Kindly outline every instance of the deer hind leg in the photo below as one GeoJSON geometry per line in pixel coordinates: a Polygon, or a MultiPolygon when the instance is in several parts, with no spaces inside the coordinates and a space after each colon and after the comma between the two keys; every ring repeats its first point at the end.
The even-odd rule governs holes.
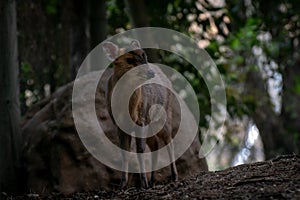
{"type": "MultiPolygon", "coordinates": [[[[146,171],[145,168],[144,155],[146,144],[146,138],[140,138],[136,137],[136,145],[138,157],[138,159],[140,170],[140,174],[141,186],[144,188],[148,188],[148,183],[145,171],[146,171]]],[[[144,135],[146,131],[145,129],[147,128],[143,127],[143,135],[144,135]]]]}
{"type": "Polygon", "coordinates": [[[158,145],[158,141],[156,136],[152,136],[154,137],[150,137],[147,141],[147,143],[151,151],[151,176],[150,185],[151,187],[154,186],[155,180],[155,173],[158,157],[158,153],[157,151],[159,146],[158,145]]]}
{"type": "Polygon", "coordinates": [[[174,143],[170,141],[172,141],[172,137],[170,137],[172,136],[168,137],[164,139],[165,145],[167,145],[167,149],[169,157],[171,164],[171,177],[172,181],[177,181],[178,179],[178,174],[176,165],[175,160],[174,147],[174,143]]]}
{"type": "Polygon", "coordinates": [[[175,161],[174,148],[173,142],[172,144],[171,142],[167,149],[168,151],[169,156],[171,163],[171,175],[172,181],[177,181],[178,179],[178,174],[176,165],[175,161]]]}
{"type": "MultiPolygon", "coordinates": [[[[122,175],[121,179],[120,188],[122,189],[126,187],[128,182],[128,159],[126,155],[126,152],[122,151],[121,155],[122,159],[122,175]]],[[[120,146],[123,150],[128,151],[130,151],[131,141],[131,136],[125,133],[120,129],[118,129],[119,137],[120,146]]]]}

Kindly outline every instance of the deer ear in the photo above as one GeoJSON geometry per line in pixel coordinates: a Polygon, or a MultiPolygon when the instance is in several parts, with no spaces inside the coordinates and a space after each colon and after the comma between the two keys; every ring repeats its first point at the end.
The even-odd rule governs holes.
{"type": "Polygon", "coordinates": [[[141,48],[140,44],[138,40],[132,40],[131,45],[132,46],[139,49],[141,48]]]}
{"type": "Polygon", "coordinates": [[[104,46],[102,47],[104,51],[105,52],[108,59],[112,61],[114,61],[119,55],[119,47],[113,43],[111,42],[106,42],[102,45],[104,46]]]}

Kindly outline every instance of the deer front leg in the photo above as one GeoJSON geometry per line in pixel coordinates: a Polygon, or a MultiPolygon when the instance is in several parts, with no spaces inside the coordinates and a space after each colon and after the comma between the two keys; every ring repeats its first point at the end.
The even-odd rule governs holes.
{"type": "MultiPolygon", "coordinates": [[[[128,159],[126,155],[126,152],[122,151],[121,155],[122,159],[122,175],[121,179],[120,188],[122,189],[126,187],[128,182],[128,159]]],[[[120,129],[118,129],[119,136],[119,140],[120,146],[123,150],[128,151],[130,151],[131,141],[131,136],[125,133],[120,129]]]]}
{"type": "Polygon", "coordinates": [[[148,183],[145,171],[144,156],[145,149],[146,143],[146,138],[138,138],[137,136],[136,141],[136,146],[138,155],[138,159],[140,170],[140,174],[141,186],[144,188],[148,188],[148,183]]]}
{"type": "Polygon", "coordinates": [[[158,147],[158,142],[156,136],[153,136],[147,139],[147,143],[151,151],[151,162],[152,160],[151,165],[152,163],[151,168],[152,166],[151,171],[152,169],[151,174],[150,187],[154,186],[155,182],[155,173],[157,162],[158,156],[158,152],[157,152],[159,145],[158,147]]]}

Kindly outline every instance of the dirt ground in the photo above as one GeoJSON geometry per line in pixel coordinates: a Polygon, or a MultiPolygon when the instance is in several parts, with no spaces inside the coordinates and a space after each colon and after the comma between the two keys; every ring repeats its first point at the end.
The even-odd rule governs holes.
{"type": "Polygon", "coordinates": [[[222,171],[210,172],[205,172],[181,181],[168,183],[164,185],[158,185],[148,189],[130,188],[122,191],[118,190],[113,192],[108,192],[101,190],[84,193],[76,193],[70,196],[64,196],[60,194],[53,194],[49,196],[44,196],[36,194],[28,194],[23,196],[13,197],[2,195],[5,199],[93,199],[120,199],[124,200],[139,199],[300,199],[300,156],[294,155],[280,156],[270,161],[260,162],[232,167],[222,171]]]}

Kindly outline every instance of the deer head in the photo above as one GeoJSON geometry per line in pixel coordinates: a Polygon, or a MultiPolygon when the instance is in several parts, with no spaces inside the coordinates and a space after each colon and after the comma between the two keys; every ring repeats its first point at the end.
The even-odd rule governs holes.
{"type": "MultiPolygon", "coordinates": [[[[129,46],[128,46],[124,49],[119,48],[117,45],[111,42],[105,42],[103,45],[103,49],[106,54],[107,58],[112,61],[113,61],[114,68],[114,72],[117,78],[119,78],[124,74],[131,69],[140,65],[147,64],[148,62],[147,60],[147,56],[145,52],[141,47],[139,41],[135,40],[133,40],[130,44],[129,46]],[[126,53],[123,52],[128,52],[126,53]]],[[[151,78],[154,77],[154,73],[150,71],[146,73],[150,76],[147,78],[151,78]]]]}

